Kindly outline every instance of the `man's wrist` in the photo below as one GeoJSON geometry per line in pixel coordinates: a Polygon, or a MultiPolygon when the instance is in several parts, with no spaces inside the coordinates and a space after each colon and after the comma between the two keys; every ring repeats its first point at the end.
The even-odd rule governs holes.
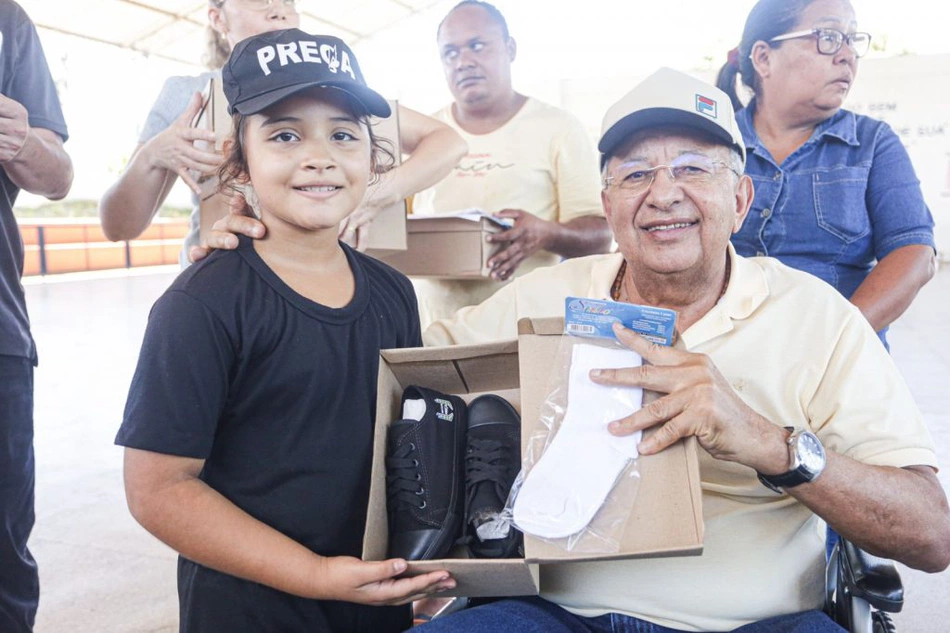
{"type": "Polygon", "coordinates": [[[543,250],[564,256],[563,251],[568,250],[572,241],[573,233],[572,229],[564,224],[555,220],[544,220],[548,225],[543,238],[541,246],[543,250]]]}
{"type": "Polygon", "coordinates": [[[5,160],[0,161],[0,164],[12,167],[22,163],[22,158],[24,158],[24,151],[31,140],[31,136],[34,136],[34,140],[38,142],[43,142],[40,138],[36,137],[32,127],[28,127],[23,142],[14,154],[5,160]]]}
{"type": "Polygon", "coordinates": [[[809,430],[802,428],[795,429],[791,427],[786,427],[790,434],[786,441],[789,453],[789,465],[784,472],[775,474],[765,473],[759,470],[758,477],[762,484],[774,491],[781,493],[784,489],[793,487],[812,481],[822,474],[826,464],[826,454],[819,438],[809,430]]]}
{"type": "Polygon", "coordinates": [[[769,428],[759,445],[763,447],[759,465],[753,467],[756,471],[764,475],[777,475],[787,472],[790,467],[788,440],[792,432],[788,428],[769,423],[769,428]]]}

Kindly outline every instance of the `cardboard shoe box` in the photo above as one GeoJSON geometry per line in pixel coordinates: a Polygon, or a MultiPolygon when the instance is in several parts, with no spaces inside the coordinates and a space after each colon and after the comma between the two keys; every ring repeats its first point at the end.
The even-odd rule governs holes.
{"type": "Polygon", "coordinates": [[[506,226],[478,209],[447,215],[409,215],[407,223],[407,247],[405,251],[384,255],[379,258],[407,276],[447,279],[479,279],[489,277],[491,271],[486,263],[503,245],[487,242],[487,235],[506,230],[506,226]]]}
{"type": "MultiPolygon", "coordinates": [[[[232,126],[232,117],[227,113],[228,103],[223,92],[222,82],[216,78],[211,78],[204,94],[205,102],[194,123],[194,127],[213,131],[215,135],[214,150],[222,153],[225,141],[231,136],[232,126]]],[[[199,202],[199,234],[202,241],[206,238],[215,222],[229,213],[230,196],[217,190],[219,181],[216,174],[201,174],[197,180],[200,187],[199,202]]]]}
{"type": "MultiPolygon", "coordinates": [[[[363,560],[382,560],[387,557],[388,535],[385,458],[388,425],[400,416],[401,394],[408,385],[420,385],[462,397],[467,402],[484,393],[495,393],[509,400],[522,415],[522,445],[543,426],[538,415],[547,390],[550,370],[554,365],[564,320],[556,319],[523,319],[519,324],[519,340],[468,346],[382,350],[378,381],[376,429],[370,495],[364,539],[363,560]]],[[[408,575],[445,569],[457,580],[457,588],[444,594],[468,597],[537,595],[544,564],[585,561],[702,554],[703,525],[697,442],[693,437],[656,455],[639,458],[640,486],[617,553],[605,554],[574,554],[535,537],[525,536],[525,559],[464,559],[464,552],[453,552],[461,557],[409,563],[408,575]]]]}
{"type": "MultiPolygon", "coordinates": [[[[366,250],[367,254],[377,258],[388,254],[402,252],[407,249],[407,220],[408,206],[406,200],[401,200],[380,211],[370,227],[366,250]]],[[[384,147],[392,152],[394,161],[393,168],[400,166],[402,162],[398,101],[390,100],[389,104],[392,110],[391,116],[384,119],[372,118],[373,131],[384,147]]]]}

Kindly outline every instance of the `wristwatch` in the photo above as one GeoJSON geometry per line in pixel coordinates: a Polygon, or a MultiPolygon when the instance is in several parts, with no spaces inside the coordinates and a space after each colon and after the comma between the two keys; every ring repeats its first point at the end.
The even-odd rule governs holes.
{"type": "Polygon", "coordinates": [[[758,472],[758,478],[762,484],[780,494],[784,488],[788,488],[812,481],[818,477],[824,469],[826,464],[826,456],[825,451],[818,437],[813,433],[804,429],[796,429],[792,427],[784,427],[791,432],[787,440],[790,457],[790,466],[787,472],[776,475],[765,475],[758,472]]]}

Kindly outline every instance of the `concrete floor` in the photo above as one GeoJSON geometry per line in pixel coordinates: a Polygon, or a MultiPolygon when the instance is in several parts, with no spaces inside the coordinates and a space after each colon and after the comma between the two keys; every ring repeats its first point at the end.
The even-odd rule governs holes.
{"type": "MultiPolygon", "coordinates": [[[[174,554],[135,524],[126,510],[121,477],[121,450],[113,445],[150,305],[175,277],[173,270],[149,274],[134,273],[110,278],[79,278],[27,282],[27,297],[41,359],[36,375],[37,524],[30,544],[41,569],[42,594],[36,633],[170,633],[177,630],[177,603],[174,554]]],[[[911,385],[936,440],[943,469],[940,475],[944,488],[950,490],[950,290],[950,270],[945,268],[924,290],[906,315],[892,329],[893,356],[911,385]]],[[[942,633],[949,629],[950,572],[933,575],[903,569],[907,606],[896,619],[901,632],[942,633]]]]}

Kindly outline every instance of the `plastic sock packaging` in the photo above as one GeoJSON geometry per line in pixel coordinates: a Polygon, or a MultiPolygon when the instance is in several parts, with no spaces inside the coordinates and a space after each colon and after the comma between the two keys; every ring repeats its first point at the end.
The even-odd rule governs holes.
{"type": "Polygon", "coordinates": [[[527,472],[515,497],[512,512],[514,524],[524,532],[547,539],[557,539],[577,534],[588,526],[631,461],[638,456],[636,447],[642,433],[619,437],[609,434],[608,423],[630,415],[641,407],[642,389],[626,387],[611,387],[595,384],[588,376],[593,369],[638,367],[643,361],[634,351],[612,345],[575,342],[572,346],[567,393],[567,405],[556,433],[537,462],[527,472]]]}

